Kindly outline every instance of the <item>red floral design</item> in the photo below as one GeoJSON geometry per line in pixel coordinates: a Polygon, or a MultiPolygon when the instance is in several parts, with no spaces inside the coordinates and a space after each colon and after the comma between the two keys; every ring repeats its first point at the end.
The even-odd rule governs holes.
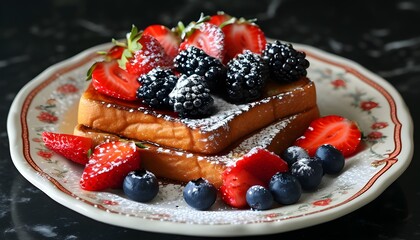
{"type": "Polygon", "coordinates": [[[331,80],[331,84],[335,87],[333,88],[345,88],[346,86],[346,82],[342,79],[337,79],[332,81],[331,80]]]}
{"type": "Polygon", "coordinates": [[[330,204],[332,200],[331,198],[325,198],[327,199],[323,199],[312,202],[313,205],[316,206],[325,206],[330,204]]]}
{"type": "Polygon", "coordinates": [[[375,129],[374,130],[378,129],[382,129],[388,126],[388,123],[386,122],[376,122],[371,125],[371,129],[375,129]]]}
{"type": "Polygon", "coordinates": [[[374,108],[379,107],[379,104],[377,102],[371,101],[362,101],[360,104],[360,108],[365,111],[369,111],[374,108]]]}
{"type": "Polygon", "coordinates": [[[116,205],[117,205],[120,203],[110,200],[102,200],[102,203],[106,205],[113,205],[111,206],[116,205]]]}
{"type": "Polygon", "coordinates": [[[384,137],[382,133],[377,131],[374,131],[370,133],[367,136],[367,138],[370,140],[376,140],[380,139],[384,137]]]}
{"type": "Polygon", "coordinates": [[[53,156],[53,152],[45,150],[39,150],[37,153],[37,155],[45,159],[49,159],[53,156]]]}
{"type": "Polygon", "coordinates": [[[75,93],[79,90],[75,85],[71,84],[66,84],[59,86],[57,89],[58,92],[64,94],[70,94],[75,93]]]}
{"type": "Polygon", "coordinates": [[[32,141],[35,142],[39,143],[43,141],[42,140],[41,138],[33,138],[32,141]]]}
{"type": "Polygon", "coordinates": [[[58,117],[52,114],[53,113],[45,112],[41,112],[37,117],[40,121],[48,123],[54,123],[58,121],[58,117]]]}

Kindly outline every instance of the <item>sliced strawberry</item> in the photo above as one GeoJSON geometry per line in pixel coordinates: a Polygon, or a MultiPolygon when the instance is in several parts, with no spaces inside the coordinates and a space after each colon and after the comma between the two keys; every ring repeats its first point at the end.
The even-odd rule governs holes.
{"type": "Polygon", "coordinates": [[[241,19],[231,24],[228,24],[222,27],[223,32],[225,35],[225,45],[226,49],[225,62],[229,61],[229,60],[234,58],[237,54],[241,53],[245,50],[249,50],[257,54],[261,54],[266,44],[266,38],[263,31],[261,30],[259,26],[255,24],[242,19],[241,19]]]}
{"type": "Polygon", "coordinates": [[[153,25],[149,26],[144,30],[143,34],[148,34],[154,37],[161,45],[164,49],[167,55],[172,59],[177,55],[179,46],[181,41],[179,34],[178,34],[167,27],[163,25],[160,25],[156,24],[158,25],[153,25]]]}
{"type": "Polygon", "coordinates": [[[211,16],[208,22],[209,23],[213,24],[220,27],[220,25],[226,22],[231,19],[233,17],[223,12],[219,12],[216,14],[211,16]]]}
{"type": "Polygon", "coordinates": [[[329,116],[322,117],[315,120],[310,124],[308,128],[302,136],[296,140],[295,145],[299,146],[307,150],[310,156],[314,156],[317,148],[324,144],[330,144],[342,152],[345,157],[346,157],[354,153],[358,146],[361,140],[361,132],[356,123],[355,122],[338,115],[327,115],[329,116]]]}
{"type": "Polygon", "coordinates": [[[128,72],[137,76],[148,73],[151,70],[157,67],[172,67],[172,62],[170,58],[166,53],[164,49],[161,45],[158,40],[152,36],[147,34],[142,34],[138,42],[141,46],[141,48],[133,52],[133,57],[128,58],[128,61],[125,66],[128,72]]]}
{"type": "Polygon", "coordinates": [[[80,185],[82,189],[92,191],[97,191],[109,188],[121,188],[124,178],[129,172],[140,168],[140,154],[134,142],[126,142],[117,141],[113,142],[108,142],[98,145],[94,150],[82,174],[80,181],[80,185]]]}
{"type": "Polygon", "coordinates": [[[137,80],[136,75],[131,74],[124,70],[120,68],[117,61],[113,60],[108,62],[97,62],[94,66],[91,74],[93,87],[99,92],[117,98],[125,100],[136,100],[136,92],[140,85],[137,80]]]}
{"type": "Polygon", "coordinates": [[[124,50],[124,48],[120,46],[113,46],[106,54],[106,56],[105,56],[107,59],[108,60],[118,59],[121,58],[122,54],[124,50]]]}
{"type": "Polygon", "coordinates": [[[225,51],[224,49],[225,44],[224,40],[225,38],[223,33],[221,29],[217,26],[213,24],[206,22],[202,22],[197,25],[197,28],[192,28],[191,33],[187,33],[187,35],[183,42],[180,44],[179,51],[182,51],[186,49],[190,46],[194,46],[201,49],[205,52],[210,56],[223,60],[224,55],[225,51]]]}
{"type": "Polygon", "coordinates": [[[246,199],[246,192],[251,186],[256,185],[268,186],[269,181],[274,174],[278,172],[284,172],[288,171],[288,164],[278,156],[268,150],[260,148],[255,148],[238,160],[235,165],[225,170],[222,175],[223,182],[220,191],[223,201],[229,205],[238,208],[244,208],[247,206],[246,199]]]}
{"type": "Polygon", "coordinates": [[[46,147],[55,152],[74,162],[85,165],[88,161],[88,157],[89,153],[93,147],[91,138],[84,137],[68,134],[48,132],[42,132],[42,138],[44,143],[46,147]]]}

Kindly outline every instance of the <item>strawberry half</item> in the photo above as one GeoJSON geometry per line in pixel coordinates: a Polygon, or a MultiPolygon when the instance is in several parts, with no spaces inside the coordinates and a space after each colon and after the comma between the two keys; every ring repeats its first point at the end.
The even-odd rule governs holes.
{"type": "Polygon", "coordinates": [[[233,17],[223,12],[217,12],[217,14],[211,16],[208,22],[209,23],[213,24],[220,27],[221,25],[231,19],[233,17]]]}
{"type": "Polygon", "coordinates": [[[307,150],[310,156],[314,156],[315,153],[318,147],[324,144],[330,144],[342,152],[345,157],[349,156],[355,152],[361,140],[361,132],[360,130],[355,122],[338,115],[329,115],[324,117],[319,118],[312,121],[308,128],[302,136],[296,140],[294,144],[307,150]]]}
{"type": "Polygon", "coordinates": [[[200,19],[195,23],[195,22],[190,23],[184,30],[183,34],[185,37],[181,43],[178,51],[182,51],[186,49],[190,46],[194,46],[203,50],[207,54],[218,59],[223,60],[224,55],[225,51],[225,43],[224,41],[225,37],[223,31],[217,26],[213,24],[206,22],[209,18],[201,15],[200,19]]]}
{"type": "Polygon", "coordinates": [[[91,138],[89,138],[73,135],[60,133],[46,132],[42,132],[42,139],[46,147],[51,150],[57,153],[74,162],[85,165],[88,161],[88,156],[93,146],[91,138]]]}
{"type": "Polygon", "coordinates": [[[235,165],[225,170],[222,175],[223,183],[219,190],[223,201],[229,205],[238,208],[243,208],[247,207],[246,197],[246,193],[249,188],[254,185],[261,185],[267,187],[270,180],[273,175],[278,172],[284,172],[288,171],[288,166],[286,162],[278,156],[268,150],[260,148],[255,148],[238,160],[235,165]]]}
{"type": "Polygon", "coordinates": [[[254,23],[247,21],[243,19],[240,19],[232,23],[221,27],[225,36],[225,45],[226,49],[225,62],[226,62],[234,58],[237,54],[241,53],[245,50],[249,50],[257,54],[261,54],[265,47],[267,42],[264,33],[259,26],[254,23]]]}
{"type": "Polygon", "coordinates": [[[98,62],[93,66],[91,71],[92,85],[98,92],[117,98],[131,101],[136,100],[136,92],[140,85],[137,80],[137,76],[126,71],[120,68],[118,62],[115,60],[114,60],[107,62],[109,61],[98,62]]]}
{"type": "Polygon", "coordinates": [[[97,191],[109,188],[121,188],[124,178],[129,172],[140,168],[140,154],[134,142],[128,142],[116,141],[114,142],[108,142],[98,145],[94,150],[82,174],[80,185],[82,189],[92,191],[97,191]]]}
{"type": "Polygon", "coordinates": [[[181,39],[179,35],[174,31],[163,25],[155,24],[157,25],[151,25],[146,28],[143,33],[144,34],[148,34],[154,37],[160,44],[164,49],[169,58],[172,59],[177,55],[179,46],[181,41],[181,39]]]}
{"type": "Polygon", "coordinates": [[[122,54],[124,50],[124,48],[119,46],[114,46],[106,52],[105,57],[108,60],[112,60],[121,58],[122,54]]]}

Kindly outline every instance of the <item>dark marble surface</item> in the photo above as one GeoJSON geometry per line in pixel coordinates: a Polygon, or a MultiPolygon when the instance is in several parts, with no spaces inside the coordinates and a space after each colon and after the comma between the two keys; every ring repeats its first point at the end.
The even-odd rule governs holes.
{"type": "MultiPolygon", "coordinates": [[[[236,1],[215,0],[209,1],[189,0],[167,1],[126,1],[41,0],[37,1],[1,1],[0,6],[0,116],[0,239],[67,239],[195,239],[199,238],[149,233],[112,226],[92,220],[60,205],[36,188],[20,175],[11,161],[6,124],[7,113],[16,94],[23,86],[49,66],[68,58],[92,46],[109,41],[113,37],[123,37],[133,23],[142,28],[155,22],[173,26],[181,19],[185,22],[196,19],[201,11],[210,14],[222,9],[230,14],[250,18],[257,17],[267,36],[311,45],[353,60],[386,79],[399,91],[409,107],[415,124],[420,121],[420,108],[414,106],[419,99],[420,83],[420,1],[409,0],[339,1],[282,0],[236,1]]],[[[333,221],[300,230],[263,237],[267,239],[334,239],[409,240],[420,239],[420,211],[419,158],[415,151],[412,163],[402,176],[375,200],[356,211],[333,221]]],[[[415,127],[415,143],[419,142],[419,129],[415,127]]]]}

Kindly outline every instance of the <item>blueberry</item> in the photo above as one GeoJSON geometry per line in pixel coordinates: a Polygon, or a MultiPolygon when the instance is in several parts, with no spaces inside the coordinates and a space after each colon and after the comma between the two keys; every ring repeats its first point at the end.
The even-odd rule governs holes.
{"type": "Polygon", "coordinates": [[[265,210],[270,209],[273,203],[273,198],[269,190],[266,188],[262,186],[258,185],[254,185],[247,190],[246,195],[246,200],[248,204],[252,209],[259,210],[265,210]]]}
{"type": "Polygon", "coordinates": [[[302,192],[301,184],[299,182],[297,178],[289,173],[276,173],[271,179],[269,185],[269,189],[272,194],[275,201],[283,205],[287,205],[296,203],[300,199],[302,192]]]}
{"type": "Polygon", "coordinates": [[[215,187],[209,182],[206,179],[200,178],[199,179],[193,180],[188,182],[183,191],[183,195],[184,199],[188,205],[198,210],[205,210],[210,208],[214,203],[216,199],[217,195],[217,191],[215,187]]]}
{"type": "Polygon", "coordinates": [[[137,171],[132,171],[128,173],[124,180],[123,185],[123,190],[125,194],[129,199],[140,202],[147,202],[152,200],[158,193],[159,189],[158,180],[154,174],[146,170],[135,170],[137,171]]]}
{"type": "Polygon", "coordinates": [[[297,161],[293,164],[292,165],[290,171],[292,175],[296,177],[299,181],[302,187],[302,189],[307,190],[312,190],[316,189],[321,182],[323,175],[323,168],[321,162],[312,158],[304,158],[297,161]]]}
{"type": "Polygon", "coordinates": [[[319,159],[321,162],[325,173],[328,174],[337,174],[341,172],[344,167],[345,163],[345,159],[342,153],[337,149],[334,146],[327,144],[320,146],[317,150],[315,154],[315,158],[319,159]]]}
{"type": "Polygon", "coordinates": [[[283,152],[281,156],[283,160],[285,160],[288,164],[289,167],[295,162],[300,159],[305,158],[309,158],[309,156],[306,150],[301,147],[297,146],[290,146],[283,152]]]}

